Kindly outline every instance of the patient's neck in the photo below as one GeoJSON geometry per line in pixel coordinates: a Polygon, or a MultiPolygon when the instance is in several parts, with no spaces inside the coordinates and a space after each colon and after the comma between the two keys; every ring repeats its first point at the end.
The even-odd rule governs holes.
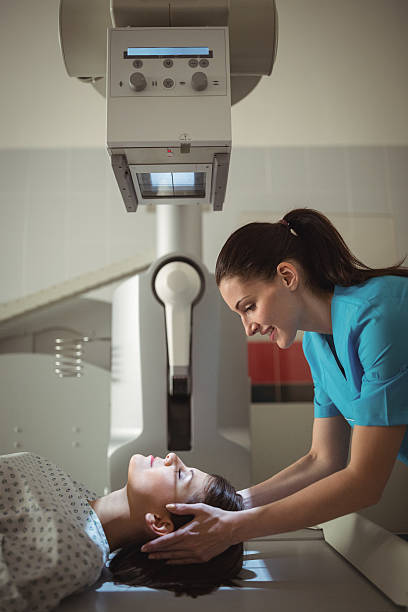
{"type": "Polygon", "coordinates": [[[144,515],[137,512],[137,509],[130,507],[127,491],[127,486],[95,500],[89,501],[89,503],[98,516],[104,530],[111,552],[132,541],[142,544],[151,538],[145,524],[144,515]]]}

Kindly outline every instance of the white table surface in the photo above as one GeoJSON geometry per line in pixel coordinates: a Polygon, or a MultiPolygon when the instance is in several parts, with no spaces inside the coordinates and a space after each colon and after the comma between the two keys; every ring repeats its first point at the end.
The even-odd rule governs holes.
{"type": "Polygon", "coordinates": [[[64,600],[58,608],[58,612],[129,612],[142,611],[190,612],[194,610],[249,612],[268,610],[275,612],[375,612],[401,611],[405,609],[395,605],[378,589],[331,547],[325,541],[320,531],[305,531],[264,539],[254,540],[245,544],[245,557],[243,575],[240,588],[222,588],[214,593],[194,599],[185,596],[176,598],[172,593],[144,588],[132,588],[105,583],[99,589],[72,596],[64,600]]]}

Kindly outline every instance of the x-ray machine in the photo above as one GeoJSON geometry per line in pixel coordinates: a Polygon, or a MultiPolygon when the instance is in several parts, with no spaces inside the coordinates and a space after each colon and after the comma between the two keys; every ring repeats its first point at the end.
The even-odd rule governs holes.
{"type": "Polygon", "coordinates": [[[132,453],[164,455],[175,450],[187,464],[197,465],[209,472],[221,472],[239,488],[250,483],[250,459],[248,413],[250,397],[245,340],[238,321],[233,320],[220,298],[213,277],[202,263],[201,216],[204,205],[221,212],[225,197],[231,150],[231,105],[246,96],[273,67],[277,42],[277,16],[274,0],[169,0],[115,0],[83,3],[79,0],[60,0],[60,41],[68,74],[91,83],[102,92],[106,80],[107,122],[107,144],[112,166],[127,212],[136,212],[139,205],[156,204],[158,258],[148,271],[127,280],[116,291],[113,298],[111,425],[109,456],[112,489],[122,486],[126,479],[128,460],[132,453]]]}

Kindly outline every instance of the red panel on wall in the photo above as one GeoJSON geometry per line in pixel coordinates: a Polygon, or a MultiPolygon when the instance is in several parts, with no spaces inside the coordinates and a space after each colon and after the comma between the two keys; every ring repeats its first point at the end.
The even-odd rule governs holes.
{"type": "Polygon", "coordinates": [[[301,342],[294,342],[290,348],[283,350],[273,343],[261,342],[248,342],[248,351],[249,375],[253,384],[282,383],[308,383],[312,381],[310,369],[308,364],[304,356],[301,342]]]}

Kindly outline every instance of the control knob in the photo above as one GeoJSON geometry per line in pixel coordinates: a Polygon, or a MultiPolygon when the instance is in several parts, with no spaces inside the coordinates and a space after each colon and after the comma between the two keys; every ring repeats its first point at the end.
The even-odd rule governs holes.
{"type": "Polygon", "coordinates": [[[129,80],[129,84],[132,89],[138,92],[142,91],[146,88],[147,84],[146,78],[145,77],[142,73],[138,72],[135,72],[130,75],[129,80]]]}
{"type": "Polygon", "coordinates": [[[205,90],[208,86],[208,81],[207,76],[205,73],[201,72],[197,72],[193,74],[192,79],[192,85],[193,89],[197,91],[201,91],[205,90]]]}

